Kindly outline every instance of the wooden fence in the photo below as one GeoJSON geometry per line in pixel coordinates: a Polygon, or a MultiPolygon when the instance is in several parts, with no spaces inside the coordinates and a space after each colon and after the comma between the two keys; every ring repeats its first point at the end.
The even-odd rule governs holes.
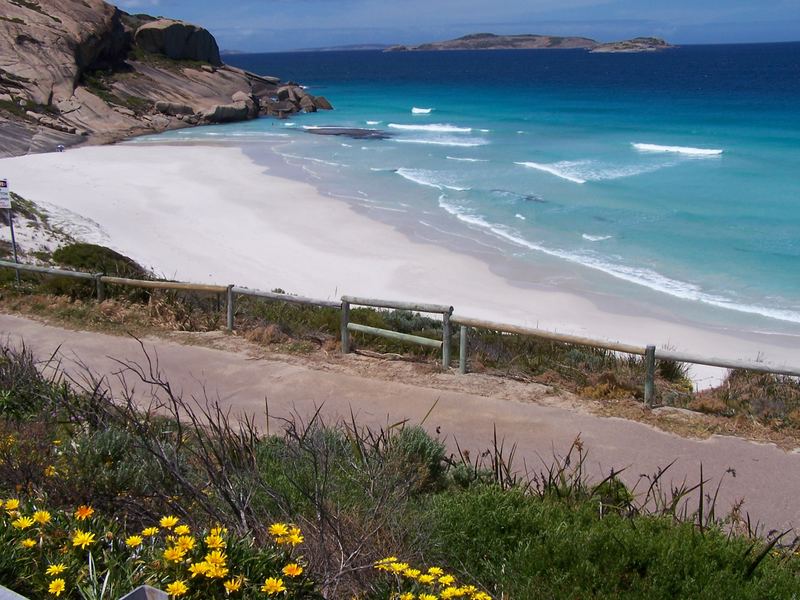
{"type": "Polygon", "coordinates": [[[655,380],[656,360],[663,360],[800,377],[800,367],[741,360],[707,357],[657,348],[653,345],[640,346],[600,340],[510,324],[476,319],[455,314],[452,306],[412,302],[374,299],[343,295],[340,301],[310,298],[282,293],[257,290],[230,285],[225,286],[169,281],[140,280],[107,276],[101,273],[90,273],[30,265],[0,260],[0,267],[55,276],[70,277],[94,282],[97,297],[100,302],[105,298],[105,285],[110,284],[152,289],[182,290],[226,295],[226,313],[227,329],[233,332],[236,296],[246,296],[310,306],[333,308],[341,310],[341,322],[340,329],[342,353],[350,353],[350,332],[358,332],[442,350],[442,365],[447,370],[451,365],[452,324],[460,325],[459,370],[461,374],[467,373],[468,332],[470,328],[527,336],[569,344],[598,348],[618,353],[644,356],[645,368],[644,397],[646,405],[652,406],[655,398],[655,380]],[[441,340],[402,333],[350,322],[351,305],[402,310],[442,315],[443,329],[441,340]]]}

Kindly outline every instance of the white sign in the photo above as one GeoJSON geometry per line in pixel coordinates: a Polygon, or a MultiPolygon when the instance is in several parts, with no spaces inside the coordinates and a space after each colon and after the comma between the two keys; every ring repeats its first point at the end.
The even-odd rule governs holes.
{"type": "Polygon", "coordinates": [[[11,205],[10,194],[7,180],[4,179],[0,179],[0,209],[11,209],[11,205]]]}

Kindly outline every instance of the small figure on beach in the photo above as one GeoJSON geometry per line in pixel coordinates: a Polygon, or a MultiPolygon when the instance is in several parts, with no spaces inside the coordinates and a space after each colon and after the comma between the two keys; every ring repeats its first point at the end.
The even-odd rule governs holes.
{"type": "Polygon", "coordinates": [[[64,152],[65,148],[66,147],[62,144],[58,144],[60,145],[57,145],[57,151],[60,152],[64,152]]]}

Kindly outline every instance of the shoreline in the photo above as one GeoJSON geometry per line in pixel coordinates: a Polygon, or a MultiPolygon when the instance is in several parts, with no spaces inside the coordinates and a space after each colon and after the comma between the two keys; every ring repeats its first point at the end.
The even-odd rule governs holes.
{"type": "MultiPolygon", "coordinates": [[[[386,224],[343,199],[321,193],[312,183],[287,178],[276,163],[265,167],[248,156],[244,148],[230,145],[137,143],[106,146],[83,146],[65,153],[32,155],[0,160],[13,191],[40,204],[65,209],[64,224],[83,240],[108,245],[168,277],[204,283],[230,284],[270,290],[279,287],[295,293],[331,299],[347,294],[453,304],[459,314],[621,342],[666,346],[709,356],[763,360],[777,364],[800,364],[800,352],[793,335],[722,330],[656,314],[637,314],[635,304],[615,298],[578,294],[571,290],[522,285],[489,261],[407,234],[402,227],[386,224]],[[78,216],[98,223],[99,229],[74,222],[78,216]]],[[[699,388],[715,384],[725,372],[717,368],[692,366],[692,376],[699,388]]]]}

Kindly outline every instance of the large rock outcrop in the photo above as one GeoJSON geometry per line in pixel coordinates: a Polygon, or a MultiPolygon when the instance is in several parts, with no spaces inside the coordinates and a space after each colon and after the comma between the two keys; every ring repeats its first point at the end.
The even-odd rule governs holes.
{"type": "Polygon", "coordinates": [[[205,62],[218,66],[222,65],[218,46],[215,39],[206,29],[180,21],[164,19],[160,19],[146,23],[137,29],[135,33],[135,42],[137,46],[146,52],[161,54],[176,60],[191,60],[205,62]]]}
{"type": "Polygon", "coordinates": [[[293,113],[331,107],[323,98],[313,98],[297,85],[283,86],[279,78],[256,75],[221,63],[216,41],[206,29],[175,21],[127,14],[101,0],[0,0],[0,157],[53,150],[57,144],[106,143],[134,135],[199,124],[253,118],[262,115],[284,117],[293,113]],[[280,101],[277,90],[285,86],[293,99],[280,101]]]}

